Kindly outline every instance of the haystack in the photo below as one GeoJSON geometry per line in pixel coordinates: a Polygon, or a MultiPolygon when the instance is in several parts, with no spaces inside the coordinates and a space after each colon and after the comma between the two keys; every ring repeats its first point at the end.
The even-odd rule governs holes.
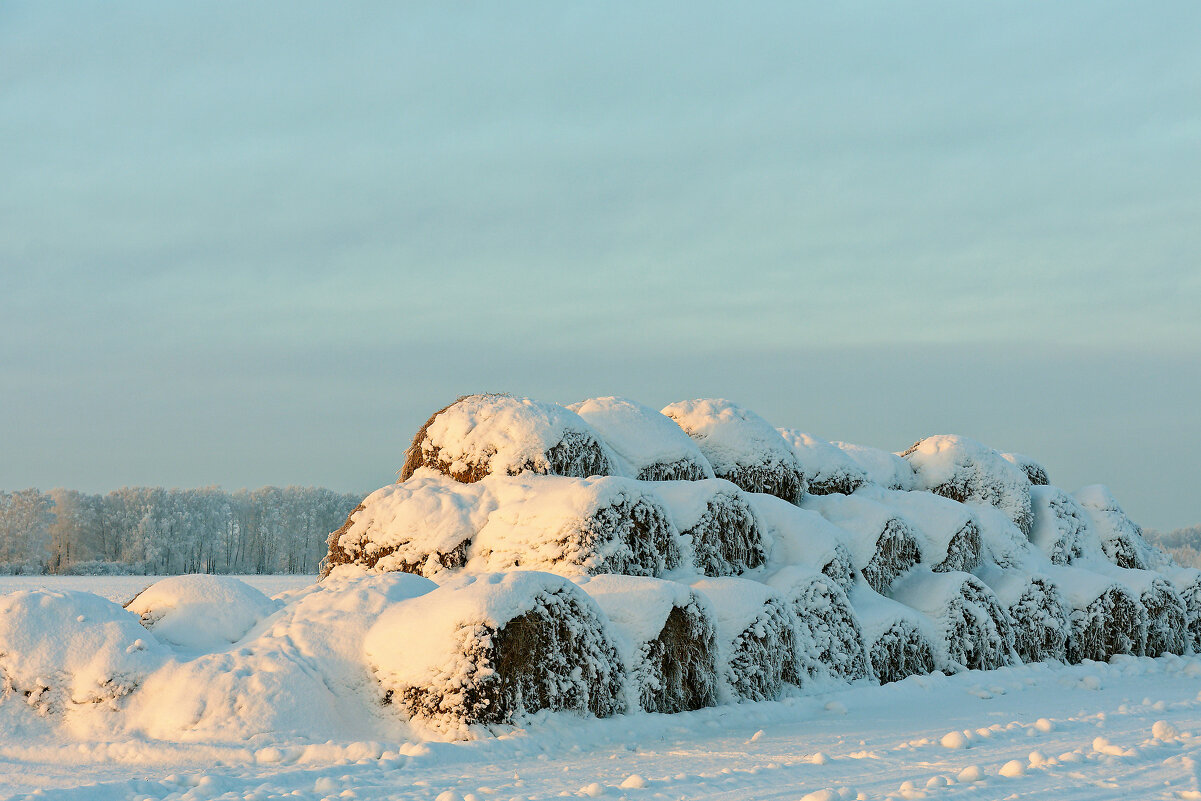
{"type": "Polygon", "coordinates": [[[769,494],[798,504],[806,491],[806,477],[792,448],[772,425],[758,415],[727,400],[703,399],[675,403],[663,408],[662,413],[675,421],[696,443],[711,465],[717,477],[731,481],[748,492],[769,494]]]}
{"type": "Polygon", "coordinates": [[[586,593],[562,577],[536,572],[458,576],[425,595],[397,604],[381,615],[366,637],[365,653],[389,700],[409,716],[447,730],[471,724],[505,724],[538,710],[566,710],[603,717],[624,712],[624,677],[620,657],[604,615],[586,593]]]}
{"type": "Polygon", "coordinates": [[[1026,569],[1032,564],[1040,565],[1048,560],[1029,540],[1027,536],[1017,527],[1006,513],[993,507],[972,505],[972,510],[979,528],[981,541],[981,563],[1008,569],[1026,569]]]}
{"type": "Polygon", "coordinates": [[[580,584],[608,617],[623,659],[630,686],[630,704],[649,712],[672,713],[712,706],[718,704],[717,639],[712,614],[702,599],[686,585],[653,578],[607,575],[599,575],[580,584]]]}
{"type": "Polygon", "coordinates": [[[171,576],[152,584],[125,605],[126,609],[139,616],[143,625],[154,632],[159,640],[181,647],[197,650],[217,650],[239,640],[259,622],[279,609],[281,604],[235,577],[204,574],[171,576]]]}
{"type": "Polygon", "coordinates": [[[1031,491],[1033,523],[1029,541],[1056,565],[1065,565],[1084,557],[1090,540],[1096,540],[1096,534],[1091,529],[1091,522],[1086,510],[1070,495],[1055,486],[1033,486],[1031,491]]]}
{"type": "Polygon", "coordinates": [[[1018,662],[1014,648],[1014,632],[1007,612],[995,595],[977,577],[961,572],[936,573],[919,567],[892,584],[891,596],[894,600],[916,609],[934,621],[939,636],[935,641],[934,655],[936,667],[945,672],[952,673],[968,670],[990,670],[1018,662]]]}
{"type": "Polygon", "coordinates": [[[803,678],[819,682],[850,681],[866,678],[871,674],[861,627],[845,592],[827,576],[808,567],[794,565],[777,571],[766,579],[765,583],[780,593],[792,607],[795,630],[796,659],[803,678]]]}
{"type": "Polygon", "coordinates": [[[1014,568],[1000,568],[990,564],[977,569],[976,574],[989,588],[1007,611],[1012,624],[1015,651],[1022,662],[1038,662],[1047,660],[1066,661],[1066,649],[1070,630],[1069,609],[1066,601],[1051,578],[1041,573],[1014,568]]]}
{"type": "Polygon", "coordinates": [[[720,658],[718,662],[730,691],[736,699],[756,701],[777,699],[786,684],[798,685],[800,681],[795,656],[794,629],[789,606],[783,597],[762,583],[740,578],[705,578],[693,584],[694,589],[707,599],[715,617],[720,658]]]}
{"type": "Polygon", "coordinates": [[[1147,626],[1145,637],[1139,642],[1135,654],[1156,657],[1165,653],[1184,654],[1189,644],[1187,612],[1185,602],[1167,577],[1153,571],[1112,567],[1106,565],[1096,567],[1097,571],[1113,576],[1135,593],[1146,613],[1147,626]]]}
{"type": "Polygon", "coordinates": [[[849,596],[853,608],[860,621],[873,673],[881,684],[899,681],[911,675],[926,674],[935,671],[934,651],[935,625],[931,620],[916,610],[879,594],[865,582],[858,581],[849,596]]]}
{"type": "Polygon", "coordinates": [[[1149,565],[1149,547],[1144,540],[1141,528],[1128,517],[1107,487],[1103,485],[1091,485],[1074,492],[1074,497],[1087,512],[1105,557],[1120,568],[1147,569],[1149,565]]]}
{"type": "Polygon", "coordinates": [[[776,569],[796,565],[809,567],[827,576],[844,592],[848,592],[853,583],[855,572],[852,555],[847,543],[851,535],[846,531],[836,526],[814,511],[798,508],[792,504],[772,496],[758,494],[751,496],[752,504],[767,533],[772,545],[768,561],[769,569],[776,569]]]}
{"type": "Polygon", "coordinates": [[[406,481],[419,467],[427,467],[464,483],[473,483],[489,475],[550,474],[582,478],[613,474],[615,456],[595,430],[576,414],[559,405],[501,394],[466,395],[431,416],[415,435],[400,474],[400,481],[406,481]]]}
{"type": "Polygon", "coordinates": [[[925,489],[960,502],[993,506],[1004,511],[1023,533],[1029,534],[1032,523],[1030,503],[1030,483],[1022,469],[1007,460],[997,451],[971,439],[954,435],[936,435],[918,441],[902,454],[915,469],[919,489],[925,489]]]}
{"type": "Polygon", "coordinates": [[[845,453],[859,469],[863,470],[869,482],[889,490],[916,490],[916,475],[911,464],[897,454],[872,447],[839,441],[834,441],[830,443],[845,453]]]}
{"type": "Polygon", "coordinates": [[[858,493],[850,495],[809,496],[804,507],[818,512],[829,521],[848,533],[847,542],[855,568],[875,591],[884,593],[896,578],[922,561],[921,536],[905,518],[889,507],[858,493]]]}
{"type": "Polygon", "coordinates": [[[697,481],[657,482],[653,489],[667,507],[680,534],[691,542],[695,568],[706,576],[736,575],[765,564],[768,545],[761,524],[751,505],[750,496],[731,482],[720,479],[708,479],[697,481]]]}
{"type": "Polygon", "coordinates": [[[1194,653],[1201,653],[1201,569],[1169,565],[1160,568],[1160,572],[1171,581],[1181,597],[1185,607],[1188,642],[1194,653]]]}
{"type": "Polygon", "coordinates": [[[903,516],[923,538],[922,546],[923,562],[936,572],[970,572],[980,564],[982,556],[981,536],[976,514],[971,507],[931,493],[919,491],[891,491],[872,486],[864,488],[860,494],[894,509],[903,516]]]}
{"type": "Polygon", "coordinates": [[[779,428],[779,432],[792,447],[807,479],[809,493],[819,495],[836,493],[849,494],[869,481],[867,471],[860,467],[848,453],[831,443],[795,429],[779,428]]]}
{"type": "Polygon", "coordinates": [[[370,494],[348,517],[342,527],[330,534],[328,554],[322,564],[320,578],[324,578],[339,565],[354,564],[375,572],[409,572],[431,577],[448,570],[459,569],[467,563],[469,545],[496,504],[484,487],[486,482],[463,484],[424,468],[402,483],[386,486],[370,494]]]}
{"type": "Polygon", "coordinates": [[[1002,457],[1016,466],[1023,471],[1032,486],[1044,486],[1049,485],[1049,479],[1047,471],[1041,464],[1029,457],[1022,454],[1012,453],[1001,453],[1002,457]]]}
{"type": "Polygon", "coordinates": [[[1077,566],[1047,566],[1044,571],[1060,590],[1070,608],[1071,627],[1067,645],[1067,659],[1070,664],[1086,660],[1104,661],[1117,654],[1135,654],[1146,640],[1148,627],[1147,614],[1135,593],[1113,576],[1105,575],[1077,566]]]}
{"type": "Polygon", "coordinates": [[[488,572],[517,569],[546,571],[572,576],[605,573],[654,576],[679,566],[681,557],[680,538],[665,506],[654,491],[655,484],[617,477],[571,478],[556,476],[524,476],[511,478],[493,477],[483,483],[494,507],[469,548],[467,571],[488,572]]]}
{"type": "Polygon", "coordinates": [[[628,475],[644,481],[699,480],[714,477],[713,469],[696,444],[674,421],[657,411],[625,398],[606,397],[587,400],[568,407],[599,432],[608,446],[619,456],[628,475]]]}

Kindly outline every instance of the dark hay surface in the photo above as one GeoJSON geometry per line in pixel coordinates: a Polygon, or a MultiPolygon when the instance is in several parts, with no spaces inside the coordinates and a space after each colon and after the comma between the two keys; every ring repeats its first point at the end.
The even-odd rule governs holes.
{"type": "Polygon", "coordinates": [[[763,464],[761,465],[739,465],[722,473],[715,465],[716,475],[733,483],[748,492],[769,494],[795,504],[799,505],[804,495],[806,487],[806,479],[802,472],[784,466],[763,464]]]}
{"type": "Polygon", "coordinates": [[[1013,623],[1015,651],[1023,662],[1037,662],[1047,660],[1066,661],[1066,651],[1070,627],[1069,612],[1055,585],[1045,578],[1036,576],[1032,578],[1019,599],[1008,610],[1013,623]]]}
{"type": "Polygon", "coordinates": [[[699,481],[707,478],[704,467],[693,459],[684,458],[670,463],[657,463],[643,467],[638,473],[637,479],[641,481],[675,481],[679,480],[694,481],[699,481]]]}
{"type": "Polygon", "coordinates": [[[835,555],[821,568],[821,572],[829,578],[845,593],[849,592],[854,582],[855,574],[853,563],[853,558],[846,546],[839,543],[835,549],[835,555]]]}
{"type": "Polygon", "coordinates": [[[729,677],[732,691],[738,699],[754,701],[773,700],[779,697],[785,683],[800,685],[800,676],[795,659],[794,629],[788,611],[783,604],[773,600],[766,604],[760,618],[736,637],[730,648],[729,677]]]}
{"type": "Polygon", "coordinates": [[[680,533],[692,537],[697,568],[706,576],[732,576],[763,565],[767,557],[767,551],[758,519],[744,499],[737,496],[721,494],[709,500],[705,512],[693,527],[680,533]]]}
{"type": "Polygon", "coordinates": [[[911,675],[927,674],[934,671],[935,665],[932,646],[919,630],[904,621],[898,621],[873,642],[870,647],[870,658],[873,670],[881,684],[899,681],[911,675]]]}
{"type": "Polygon", "coordinates": [[[674,526],[658,506],[641,497],[634,500],[625,499],[620,504],[602,507],[591,517],[584,521],[577,533],[580,553],[589,554],[598,551],[605,542],[617,540],[625,546],[620,552],[609,555],[588,572],[595,574],[607,573],[623,575],[654,576],[679,566],[681,558],[674,526]]]}
{"type": "Polygon", "coordinates": [[[641,657],[639,699],[641,708],[647,712],[670,713],[695,710],[716,705],[718,701],[717,678],[717,646],[713,624],[696,605],[684,607],[674,606],[658,637],[646,645],[641,657]]]}
{"type": "Polygon", "coordinates": [[[868,656],[860,624],[845,593],[830,581],[816,580],[794,600],[793,608],[796,624],[797,662],[805,676],[816,678],[827,676],[838,680],[852,681],[869,677],[868,656]]]}
{"type": "Polygon", "coordinates": [[[1147,633],[1139,653],[1146,656],[1156,657],[1166,653],[1181,655],[1186,652],[1189,644],[1189,637],[1187,613],[1183,600],[1170,586],[1166,580],[1154,582],[1152,586],[1141,594],[1140,600],[1147,612],[1147,633]]]}
{"type": "Polygon", "coordinates": [[[1067,658],[1069,663],[1078,663],[1086,659],[1097,661],[1103,661],[1116,654],[1135,654],[1145,640],[1147,628],[1146,612],[1139,601],[1128,591],[1112,586],[1084,609],[1071,611],[1071,632],[1068,639],[1067,658]]]}
{"type": "Polygon", "coordinates": [[[865,483],[863,477],[847,472],[838,472],[831,475],[808,479],[807,492],[813,495],[819,495],[838,494],[849,495],[865,483]]]}
{"type": "Polygon", "coordinates": [[[964,581],[959,597],[952,602],[943,620],[939,621],[943,626],[946,653],[952,670],[989,670],[1013,664],[1014,635],[1008,613],[991,593],[973,580],[964,581]]]}
{"type": "Polygon", "coordinates": [[[1042,465],[1029,461],[1025,461],[1019,465],[1023,470],[1031,484],[1035,486],[1045,486],[1049,485],[1049,477],[1047,472],[1042,465]]]}
{"type": "Polygon", "coordinates": [[[1180,594],[1185,606],[1187,637],[1192,650],[1196,653],[1201,653],[1201,576],[1181,588],[1180,594]]]}
{"type": "Polygon", "coordinates": [[[327,542],[328,549],[326,557],[322,560],[319,571],[318,580],[326,578],[334,568],[341,565],[355,563],[357,553],[353,553],[342,546],[340,542],[341,537],[347,532],[352,525],[354,516],[366,508],[361,502],[351,513],[339,529],[330,533],[327,542]]]}
{"type": "MultiPolygon", "coordinates": [[[[341,537],[352,527],[354,515],[363,510],[364,506],[360,504],[348,517],[341,528],[331,533],[327,541],[328,549],[326,557],[322,560],[318,577],[319,581],[327,577],[335,567],[346,564],[356,564],[369,569],[375,567],[378,562],[392,555],[408,542],[399,543],[392,547],[383,548],[376,546],[362,547],[362,543],[346,544],[341,542],[341,537]]],[[[471,542],[468,538],[447,552],[435,551],[422,555],[419,559],[394,561],[395,571],[425,575],[427,566],[432,562],[446,569],[459,569],[465,565],[471,542]]]]}
{"type": "Polygon", "coordinates": [[[1143,552],[1131,534],[1124,532],[1114,532],[1113,535],[1102,539],[1101,544],[1107,559],[1117,566],[1122,568],[1144,570],[1149,568],[1143,557],[1143,552]]]}
{"type": "Polygon", "coordinates": [[[914,533],[898,519],[892,518],[886,524],[876,544],[876,548],[871,560],[861,571],[864,578],[873,589],[882,594],[886,594],[889,587],[896,578],[916,565],[922,558],[920,546],[914,533]]]}
{"type": "Polygon", "coordinates": [[[953,536],[948,546],[946,557],[931,569],[936,572],[970,572],[980,565],[982,554],[982,546],[979,528],[975,521],[969,520],[960,531],[953,536]]]}

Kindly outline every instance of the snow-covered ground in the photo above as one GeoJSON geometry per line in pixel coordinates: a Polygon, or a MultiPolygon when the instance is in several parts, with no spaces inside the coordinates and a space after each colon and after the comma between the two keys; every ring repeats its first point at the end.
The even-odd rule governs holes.
{"type": "MultiPolygon", "coordinates": [[[[125,604],[140,592],[165,577],[139,575],[117,576],[56,576],[50,575],[12,576],[0,575],[0,595],[21,590],[51,589],[56,590],[76,590],[90,592],[120,604],[125,604]]],[[[273,597],[281,593],[309,586],[316,581],[316,575],[238,575],[238,579],[273,597]]]]}
{"type": "MultiPolygon", "coordinates": [[[[0,717],[0,798],[117,799],[452,799],[492,801],[582,796],[639,799],[987,799],[1201,799],[1201,656],[1153,658],[1116,657],[1111,663],[1039,664],[952,676],[921,676],[881,687],[864,685],[773,702],[737,704],[674,715],[633,714],[604,720],[584,720],[569,714],[541,715],[526,728],[470,742],[391,742],[311,741],[298,736],[256,736],[245,742],[181,743],[136,736],[75,738],[64,728],[24,725],[12,709],[0,717]]],[[[43,586],[91,590],[123,601],[154,580],[147,577],[2,580],[0,592],[43,586]]],[[[271,594],[307,584],[306,577],[251,577],[250,582],[271,594]]]]}

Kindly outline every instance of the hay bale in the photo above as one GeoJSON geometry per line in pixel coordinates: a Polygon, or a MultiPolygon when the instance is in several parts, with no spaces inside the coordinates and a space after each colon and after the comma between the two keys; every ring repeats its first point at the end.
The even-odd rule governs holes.
{"type": "Polygon", "coordinates": [[[773,426],[754,412],[722,399],[702,399],[675,403],[663,408],[662,413],[675,421],[696,443],[711,465],[716,476],[730,481],[749,492],[770,494],[798,505],[806,490],[806,478],[793,450],[773,426]]]}
{"type": "Polygon", "coordinates": [[[1008,569],[1026,569],[1031,563],[1042,564],[1047,558],[1031,543],[1027,537],[1013,522],[1006,513],[996,508],[985,506],[973,506],[972,510],[980,532],[981,544],[981,563],[1008,569]]]}
{"type": "Polygon", "coordinates": [[[833,440],[831,444],[845,453],[859,469],[863,470],[871,483],[886,489],[907,491],[917,489],[916,475],[911,464],[897,454],[871,447],[833,440]]]}
{"type": "Polygon", "coordinates": [[[867,471],[858,465],[847,452],[829,442],[795,429],[779,428],[779,432],[792,447],[807,479],[809,493],[819,495],[836,493],[849,494],[870,481],[867,471]]]}
{"type": "Polygon", "coordinates": [[[971,507],[931,493],[919,491],[890,491],[874,486],[863,488],[861,495],[893,508],[904,517],[923,538],[922,545],[923,562],[936,572],[971,572],[981,563],[982,555],[981,535],[976,515],[971,507]]]}
{"type": "Polygon", "coordinates": [[[1064,662],[1070,630],[1070,612],[1065,599],[1052,579],[1041,573],[1012,568],[1000,568],[993,565],[987,565],[977,569],[976,574],[992,591],[1009,614],[1014,635],[1014,648],[1021,661],[1029,663],[1050,660],[1064,662]]]}
{"type": "Polygon", "coordinates": [[[989,670],[1016,663],[1018,659],[1014,647],[1014,634],[1008,612],[980,579],[963,572],[935,573],[923,567],[910,572],[893,584],[890,595],[893,599],[918,610],[935,622],[938,635],[934,642],[935,665],[948,674],[967,670],[989,670]]]}
{"type": "Polygon", "coordinates": [[[877,592],[885,593],[895,579],[922,561],[921,536],[913,525],[891,508],[860,494],[848,495],[809,496],[804,507],[818,512],[830,522],[848,533],[847,542],[854,567],[877,592]]]}
{"type": "Polygon", "coordinates": [[[1049,485],[1049,478],[1045,467],[1031,458],[1022,454],[1010,453],[1001,453],[1002,457],[1022,470],[1032,486],[1044,486],[1049,485]]]}
{"type": "Polygon", "coordinates": [[[768,543],[749,496],[732,483],[721,479],[708,479],[697,481],[657,482],[654,491],[665,504],[680,534],[691,541],[694,566],[705,576],[736,575],[764,564],[768,551],[768,543]]]}
{"type": "Polygon", "coordinates": [[[786,684],[800,685],[800,676],[795,658],[794,630],[789,605],[778,593],[761,583],[740,578],[723,577],[702,579],[691,586],[707,599],[714,613],[720,657],[719,662],[726,683],[735,700],[773,700],[779,697],[786,684]]]}
{"type": "Polygon", "coordinates": [[[465,484],[423,469],[404,482],[383,487],[370,494],[348,517],[342,527],[329,535],[327,555],[322,563],[319,579],[323,579],[339,565],[354,564],[376,573],[407,572],[431,577],[446,571],[462,568],[466,563],[471,542],[495,506],[495,501],[485,489],[486,482],[465,484]]]}
{"type": "Polygon", "coordinates": [[[955,435],[936,435],[919,440],[901,455],[913,465],[917,478],[918,489],[925,489],[960,502],[992,506],[1004,511],[1024,534],[1029,534],[1032,523],[1030,483],[1022,470],[1002,457],[1000,453],[974,440],[955,435]]]}
{"type": "Polygon", "coordinates": [[[456,577],[425,595],[396,604],[382,614],[368,633],[363,647],[388,700],[408,715],[439,729],[454,731],[471,724],[507,724],[538,710],[567,711],[605,717],[625,711],[623,667],[604,615],[587,594],[562,577],[533,571],[456,577]]]}
{"type": "Polygon", "coordinates": [[[1144,539],[1141,528],[1128,517],[1107,487],[1099,484],[1082,487],[1073,496],[1086,511],[1106,559],[1121,568],[1136,569],[1148,569],[1152,560],[1149,553],[1150,548],[1144,539]]]}
{"type": "Polygon", "coordinates": [[[795,565],[782,568],[768,577],[765,583],[782,595],[792,608],[797,663],[803,679],[819,682],[860,680],[871,676],[868,658],[861,627],[845,592],[827,576],[808,567],[795,565]]]}
{"type": "Polygon", "coordinates": [[[935,627],[933,621],[912,608],[879,594],[864,581],[857,581],[849,596],[853,608],[860,621],[873,673],[881,684],[899,681],[909,676],[931,673],[935,670],[934,651],[935,627]]]}
{"type": "Polygon", "coordinates": [[[235,577],[204,574],[194,574],[169,577],[156,582],[133,598],[124,608],[139,616],[144,627],[153,631],[158,640],[189,649],[209,651],[228,646],[239,640],[259,622],[279,609],[281,604],[235,577]]]}
{"type": "Polygon", "coordinates": [[[1096,534],[1092,530],[1088,513],[1073,497],[1061,489],[1049,485],[1032,487],[1031,493],[1033,517],[1033,523],[1029,541],[1056,565],[1065,565],[1084,557],[1091,541],[1096,541],[1096,534]]]}
{"type": "Polygon", "coordinates": [[[848,592],[853,583],[855,574],[854,561],[847,542],[850,535],[814,511],[798,508],[792,504],[772,496],[757,494],[749,497],[771,543],[768,566],[775,570],[794,565],[809,567],[827,576],[844,592],[848,592]]]}
{"type": "Polygon", "coordinates": [[[625,398],[607,397],[587,400],[568,407],[600,433],[606,443],[621,459],[627,474],[645,481],[698,480],[715,477],[713,469],[696,444],[674,421],[657,411],[625,398]]]}
{"type": "Polygon", "coordinates": [[[472,572],[492,572],[516,569],[545,571],[571,576],[605,573],[654,576],[679,566],[681,559],[681,541],[668,511],[654,491],[654,484],[616,477],[570,478],[558,476],[524,476],[511,478],[493,477],[483,483],[494,507],[472,541],[465,570],[472,572]]]}
{"type": "Polygon", "coordinates": [[[1169,565],[1161,568],[1160,572],[1171,581],[1179,594],[1185,607],[1187,639],[1190,647],[1194,653],[1201,653],[1201,569],[1169,565]]]}
{"type": "Polygon", "coordinates": [[[1136,647],[1135,654],[1154,657],[1169,653],[1180,655],[1186,652],[1189,642],[1187,612],[1184,600],[1167,577],[1155,571],[1121,568],[1098,564],[1095,569],[1114,577],[1136,594],[1146,614],[1147,625],[1145,635],[1136,647]]]}
{"type": "Polygon", "coordinates": [[[1117,654],[1135,654],[1146,640],[1148,627],[1147,614],[1135,593],[1116,578],[1076,566],[1065,567],[1050,565],[1043,570],[1059,588],[1070,608],[1070,632],[1067,645],[1067,661],[1074,664],[1084,660],[1104,661],[1117,654]]]}
{"type": "Polygon", "coordinates": [[[613,474],[616,457],[593,428],[578,415],[559,405],[501,394],[466,395],[432,415],[416,434],[406,456],[399,480],[405,481],[421,467],[429,468],[464,483],[473,483],[489,475],[549,474],[582,478],[613,474]]]}
{"type": "Polygon", "coordinates": [[[718,701],[717,644],[715,623],[705,601],[687,586],[675,582],[643,577],[599,575],[579,584],[598,605],[611,623],[631,687],[628,694],[643,711],[666,713],[688,711],[716,705],[718,701]]]}

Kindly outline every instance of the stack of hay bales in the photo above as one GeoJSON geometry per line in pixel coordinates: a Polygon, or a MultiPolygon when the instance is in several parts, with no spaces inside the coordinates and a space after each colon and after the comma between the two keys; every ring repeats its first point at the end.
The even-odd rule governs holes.
{"type": "Polygon", "coordinates": [[[1066,565],[1084,556],[1087,545],[1090,523],[1087,511],[1070,495],[1055,486],[1033,486],[1031,492],[1033,519],[1030,541],[1044,553],[1055,565],[1066,565]]]}
{"type": "Polygon", "coordinates": [[[832,443],[795,429],[782,428],[778,431],[792,447],[808,482],[808,493],[822,495],[835,493],[849,494],[870,481],[867,471],[856,463],[848,453],[832,443]]]}
{"type": "Polygon", "coordinates": [[[970,572],[980,565],[982,558],[981,536],[977,516],[970,507],[930,493],[915,491],[892,491],[873,487],[864,489],[863,495],[894,509],[909,521],[922,538],[921,547],[923,562],[936,572],[970,572]]]}
{"type": "Polygon", "coordinates": [[[812,496],[806,500],[806,508],[816,511],[830,522],[849,533],[848,543],[854,566],[872,588],[884,594],[896,578],[921,562],[923,556],[920,543],[921,537],[910,522],[892,509],[865,495],[856,494],[848,496],[836,495],[812,496]]]}
{"type": "Polygon", "coordinates": [[[1032,525],[1030,482],[1023,470],[1004,458],[999,452],[971,439],[954,435],[936,435],[918,441],[901,455],[914,467],[919,487],[959,502],[993,506],[1004,511],[1023,533],[1029,533],[1032,525]]]}
{"type": "Polygon", "coordinates": [[[643,481],[695,481],[715,478],[713,469],[694,441],[673,421],[661,413],[625,398],[606,397],[586,400],[568,407],[593,427],[620,458],[625,474],[643,481]]]}

